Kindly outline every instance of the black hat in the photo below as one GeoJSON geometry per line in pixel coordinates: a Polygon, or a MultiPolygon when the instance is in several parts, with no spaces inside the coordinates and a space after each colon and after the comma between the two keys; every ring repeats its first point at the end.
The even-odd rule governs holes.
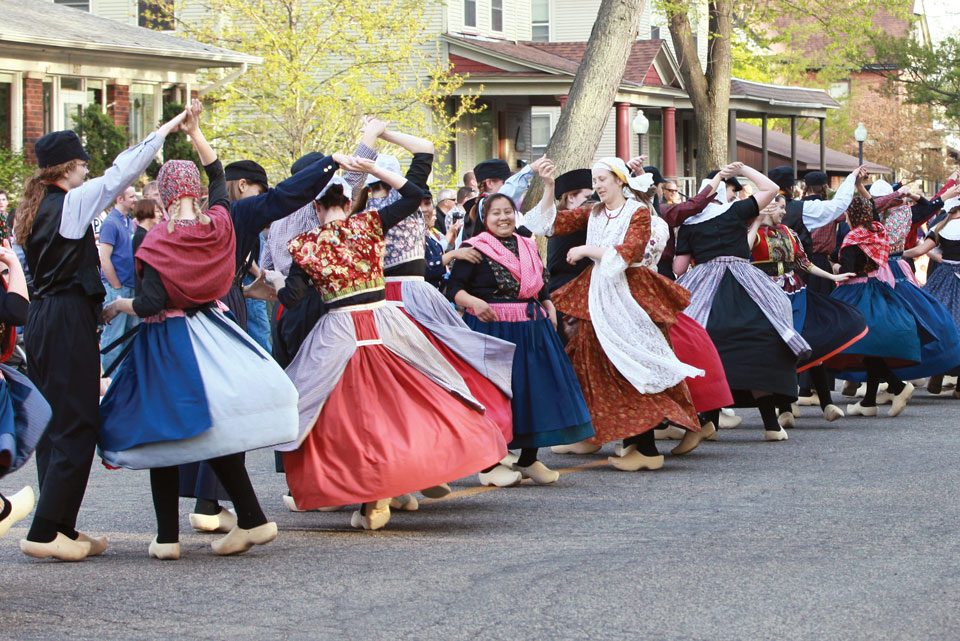
{"type": "Polygon", "coordinates": [[[226,181],[245,179],[249,182],[262,184],[266,190],[268,187],[268,181],[266,173],[262,166],[255,162],[250,160],[242,160],[228,164],[224,169],[226,181]]]}
{"type": "Polygon", "coordinates": [[[312,164],[326,157],[320,152],[316,151],[314,152],[310,152],[302,156],[291,165],[291,175],[295,174],[312,164]]]}
{"type": "MultiPolygon", "coordinates": [[[[734,192],[738,192],[743,189],[743,185],[734,177],[731,177],[724,179],[724,183],[729,187],[733,188],[734,192]]],[[[719,175],[720,170],[716,169],[707,174],[706,177],[708,179],[713,179],[718,173],[719,175]]]]}
{"type": "Polygon", "coordinates": [[[71,130],[66,130],[48,133],[36,141],[34,148],[39,168],[45,168],[59,165],[74,160],[90,160],[89,156],[85,151],[77,133],[71,130]]]}
{"type": "Polygon", "coordinates": [[[650,173],[653,177],[653,184],[655,185],[662,184],[667,182],[663,177],[660,171],[657,167],[653,166],[645,166],[643,168],[645,173],[650,173]]]}
{"type": "Polygon", "coordinates": [[[779,166],[769,171],[768,176],[783,191],[788,192],[793,186],[795,182],[793,167],[785,165],[783,166],[779,166]]]}
{"type": "Polygon", "coordinates": [[[482,183],[484,180],[492,178],[506,180],[512,175],[510,168],[506,161],[499,159],[489,159],[481,162],[475,166],[474,173],[478,184],[482,183]]]}
{"type": "Polygon", "coordinates": [[[828,181],[828,176],[826,173],[819,171],[814,171],[806,174],[804,180],[807,186],[814,186],[827,185],[828,181]]]}
{"type": "Polygon", "coordinates": [[[592,189],[592,172],[588,169],[577,169],[566,172],[555,179],[555,195],[559,196],[568,192],[584,189],[592,189]]]}
{"type": "Polygon", "coordinates": [[[425,187],[421,189],[423,193],[421,200],[429,200],[433,201],[433,197],[432,193],[429,188],[425,187]]]}

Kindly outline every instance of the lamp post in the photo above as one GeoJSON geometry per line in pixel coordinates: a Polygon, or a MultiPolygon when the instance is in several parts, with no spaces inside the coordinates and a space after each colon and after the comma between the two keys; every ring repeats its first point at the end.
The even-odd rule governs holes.
{"type": "Polygon", "coordinates": [[[634,132],[638,137],[638,155],[643,155],[642,144],[642,136],[647,133],[649,129],[649,121],[644,115],[642,110],[638,109],[637,114],[632,123],[632,128],[634,132]]]}
{"type": "Polygon", "coordinates": [[[854,136],[859,146],[859,165],[863,165],[863,146],[868,134],[864,124],[860,122],[854,132],[854,136]]]}

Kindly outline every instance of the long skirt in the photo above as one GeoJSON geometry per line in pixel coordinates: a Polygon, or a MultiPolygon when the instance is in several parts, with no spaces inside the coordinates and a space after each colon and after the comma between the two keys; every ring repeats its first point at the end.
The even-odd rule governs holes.
{"type": "Polygon", "coordinates": [[[922,329],[916,317],[902,297],[897,295],[892,287],[876,278],[857,278],[842,284],[832,293],[831,297],[857,307],[863,315],[869,328],[869,334],[827,361],[826,365],[831,369],[840,370],[839,378],[850,380],[864,379],[865,371],[863,360],[865,356],[881,357],[894,367],[915,364],[920,360],[922,329]]]}
{"type": "Polygon", "coordinates": [[[437,289],[420,277],[388,277],[385,291],[388,302],[400,308],[462,377],[471,393],[486,408],[486,416],[496,423],[508,443],[512,440],[513,426],[511,403],[511,375],[515,346],[511,343],[471,330],[437,289]]]}
{"type": "Polygon", "coordinates": [[[368,502],[416,491],[475,473],[504,458],[507,446],[497,425],[487,417],[461,377],[407,317],[396,308],[381,302],[332,309],[317,322],[286,371],[299,391],[299,434],[293,442],[282,447],[287,483],[299,508],[304,509],[368,502]]]}
{"type": "Polygon", "coordinates": [[[218,309],[204,309],[189,316],[178,310],[169,310],[144,322],[101,404],[102,426],[100,437],[101,455],[110,466],[141,469],[179,465],[281,444],[297,438],[297,391],[268,353],[218,309]]]}
{"type": "Polygon", "coordinates": [[[500,320],[493,322],[483,322],[468,312],[464,319],[468,326],[478,332],[510,342],[516,346],[512,367],[512,390],[513,438],[509,445],[513,448],[544,447],[578,442],[593,436],[594,432],[589,411],[576,376],[558,335],[543,308],[537,301],[507,303],[490,303],[500,320]]]}
{"type": "Polygon", "coordinates": [[[19,469],[29,460],[52,417],[52,412],[50,406],[36,387],[26,376],[6,365],[0,364],[0,478],[19,469]]]}
{"type": "Polygon", "coordinates": [[[938,268],[931,275],[928,271],[928,276],[924,291],[941,303],[947,310],[956,326],[960,328],[960,262],[956,261],[943,260],[938,268]]]}
{"type": "MultiPolygon", "coordinates": [[[[828,296],[837,286],[834,281],[811,274],[806,275],[807,288],[811,291],[828,296]]],[[[812,253],[809,256],[811,262],[828,273],[832,273],[832,267],[827,254],[819,253],[812,253]]]]}
{"type": "Polygon", "coordinates": [[[722,362],[716,348],[705,329],[688,316],[682,313],[677,316],[677,322],[671,326],[669,335],[675,354],[680,361],[704,371],[704,376],[696,377],[689,377],[685,379],[696,412],[704,412],[732,405],[733,400],[722,362]]]}
{"type": "Polygon", "coordinates": [[[798,363],[798,372],[802,372],[823,362],[845,350],[867,335],[869,331],[863,314],[853,305],[812,290],[808,287],[788,294],[792,303],[794,326],[811,346],[811,354],[798,363]]]}

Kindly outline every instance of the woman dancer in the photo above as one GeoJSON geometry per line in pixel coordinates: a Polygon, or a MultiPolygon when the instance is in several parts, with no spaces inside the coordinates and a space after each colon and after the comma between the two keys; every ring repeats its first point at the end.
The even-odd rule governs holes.
{"type": "Polygon", "coordinates": [[[167,161],[158,174],[158,187],[170,220],[148,232],[135,257],[142,279],[142,294],[132,299],[119,299],[105,308],[102,317],[107,324],[121,312],[146,319],[102,402],[101,452],[108,465],[149,470],[159,533],[148,548],[151,558],[179,559],[179,464],[207,460],[237,510],[237,523],[224,537],[211,543],[215,554],[236,555],[277,536],[276,524],[266,520],[244,467],[242,452],[287,442],[296,438],[296,390],[270,356],[220,310],[217,304],[232,284],[235,239],[222,166],[199,129],[200,102],[194,99],[183,126],[193,142],[208,177],[211,207],[204,212],[199,209],[200,178],[196,166],[190,161],[167,161]]]}
{"type": "MultiPolygon", "coordinates": [[[[578,442],[594,435],[590,416],[578,383],[556,331],[556,311],[547,291],[548,275],[533,241],[516,234],[516,208],[512,199],[502,194],[493,194],[484,201],[483,218],[487,229],[465,241],[461,247],[471,247],[484,256],[478,263],[458,259],[452,268],[447,290],[447,297],[466,309],[466,324],[478,332],[496,337],[517,345],[512,367],[512,390],[513,438],[509,447],[522,449],[519,458],[512,466],[515,471],[539,484],[554,483],[560,476],[537,459],[538,448],[578,442]]],[[[484,470],[479,479],[483,485],[512,485],[520,481],[503,463],[484,470]]]]}
{"type": "MultiPolygon", "coordinates": [[[[868,331],[864,317],[855,307],[808,288],[798,272],[836,283],[842,283],[852,277],[853,273],[835,274],[825,271],[808,260],[796,233],[781,222],[785,213],[785,198],[779,194],[760,214],[749,230],[748,241],[752,249],[752,264],[768,275],[791,299],[794,327],[811,346],[811,354],[798,363],[797,372],[810,371],[824,417],[829,423],[844,416],[842,410],[832,403],[829,378],[823,362],[852,345],[866,335],[868,331]]],[[[795,427],[794,416],[789,406],[781,406],[778,421],[782,427],[795,427]]]]}
{"type": "Polygon", "coordinates": [[[481,413],[482,407],[474,400],[461,377],[402,312],[385,303],[383,268],[385,232],[418,209],[423,191],[402,177],[369,161],[338,156],[335,162],[344,169],[367,172],[398,191],[401,199],[381,209],[348,214],[351,204],[341,181],[328,186],[317,202],[318,227],[293,239],[288,246],[294,263],[278,298],[285,307],[296,308],[309,286],[319,289],[328,311],[315,325],[286,370],[300,392],[300,427],[297,441],[282,448],[288,485],[297,507],[303,510],[358,503],[363,506],[351,516],[351,526],[374,530],[382,528],[390,518],[390,499],[476,472],[504,457],[507,448],[499,428],[481,413]]]}
{"type": "MultiPolygon", "coordinates": [[[[0,295],[0,376],[0,478],[19,469],[28,461],[51,418],[50,407],[34,385],[24,375],[2,363],[10,357],[16,344],[17,334],[16,327],[26,322],[29,302],[28,289],[23,269],[15,253],[10,249],[8,240],[4,240],[0,252],[0,263],[6,270],[0,295]]],[[[34,506],[34,492],[29,485],[9,497],[0,494],[0,537],[7,533],[10,527],[27,516],[34,506]]]]}
{"type": "Polygon", "coordinates": [[[866,337],[827,361],[827,366],[832,369],[843,370],[838,376],[845,379],[855,373],[863,373],[867,382],[866,394],[860,402],[847,406],[847,415],[877,416],[878,412],[876,396],[881,379],[888,383],[888,391],[894,395],[889,416],[897,416],[902,412],[915,388],[910,382],[905,383],[892,371],[892,367],[914,364],[920,360],[922,330],[913,311],[893,287],[880,278],[880,267],[888,265],[889,251],[886,228],[874,219],[873,205],[869,198],[855,196],[847,210],[847,219],[851,230],[844,239],[840,251],[840,271],[846,273],[854,273],[856,277],[843,282],[831,293],[831,297],[856,306],[864,316],[870,331],[866,337]]]}
{"type": "MultiPolygon", "coordinates": [[[[608,461],[616,468],[626,471],[662,468],[663,458],[656,449],[653,429],[668,421],[696,433],[701,430],[685,380],[687,376],[703,376],[703,371],[678,361],[670,345],[667,334],[688,301],[687,292],[653,270],[644,268],[642,261],[651,239],[651,198],[654,188],[651,173],[632,178],[622,159],[604,158],[592,168],[593,183],[601,203],[557,213],[554,202],[554,168],[550,160],[539,170],[545,191],[539,207],[526,215],[525,223],[533,232],[551,237],[587,228],[587,244],[569,249],[567,259],[572,263],[586,257],[594,263],[576,279],[555,293],[559,310],[577,319],[577,333],[566,345],[597,431],[589,442],[598,445],[623,438],[623,449],[608,461]]],[[[700,434],[694,434],[695,443],[699,443],[700,434]]]]}
{"type": "Polygon", "coordinates": [[[681,276],[676,283],[691,291],[690,305],[685,312],[706,329],[720,355],[736,406],[757,406],[760,411],[767,441],[787,440],[787,434],[777,422],[776,405],[796,400],[798,390],[796,368],[797,358],[810,352],[809,344],[794,330],[790,300],[763,272],[748,264],[751,254],[747,239],[748,222],[770,203],[778,192],[777,185],[761,173],[735,162],[736,170],[757,185],[757,193],[743,200],[728,203],[726,188],[718,188],[714,201],[701,213],[685,221],[678,232],[674,272],[681,276]],[[692,257],[697,266],[687,272],[692,257]]]}
{"type": "MultiPolygon", "coordinates": [[[[928,275],[924,291],[942,304],[948,311],[955,325],[960,328],[960,198],[953,198],[946,201],[943,208],[947,215],[916,248],[904,252],[904,258],[915,258],[926,254],[936,247],[941,251],[940,267],[928,275]]],[[[942,390],[943,374],[932,376],[928,384],[928,391],[937,394],[942,390]]],[[[945,372],[946,375],[957,376],[960,368],[945,372]]],[[[954,398],[960,398],[960,390],[955,390],[953,394],[954,398]]]]}

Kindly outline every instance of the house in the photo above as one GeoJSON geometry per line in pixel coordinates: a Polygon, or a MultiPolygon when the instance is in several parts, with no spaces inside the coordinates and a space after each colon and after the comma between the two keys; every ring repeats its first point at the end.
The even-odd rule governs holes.
{"type": "Polygon", "coordinates": [[[131,141],[139,140],[157,126],[164,102],[184,102],[188,97],[204,93],[205,88],[198,85],[197,74],[203,69],[222,68],[239,72],[260,61],[256,57],[188,40],[133,24],[127,24],[88,12],[91,3],[109,5],[109,0],[74,0],[56,3],[39,0],[0,0],[0,139],[0,143],[34,160],[33,143],[47,132],[73,127],[73,117],[90,104],[97,104],[128,132],[131,141]]]}

